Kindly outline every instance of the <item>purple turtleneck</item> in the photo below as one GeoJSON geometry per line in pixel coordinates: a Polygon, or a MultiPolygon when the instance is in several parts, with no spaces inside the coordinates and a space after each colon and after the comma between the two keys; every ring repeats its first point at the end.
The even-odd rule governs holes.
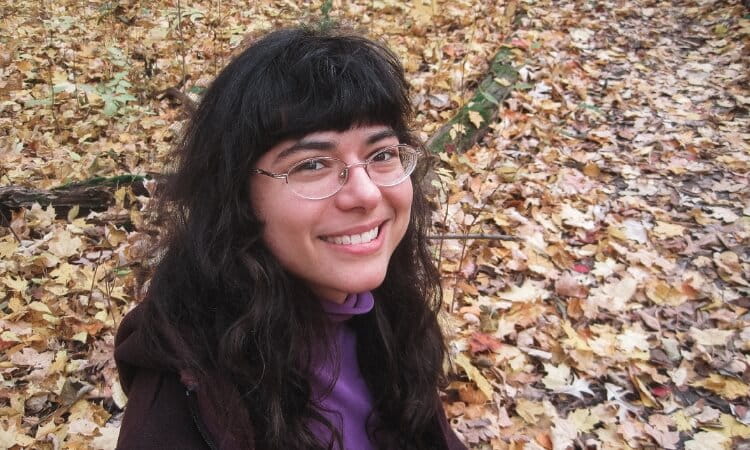
{"type": "MultiPolygon", "coordinates": [[[[322,413],[342,434],[344,449],[368,450],[377,448],[367,435],[366,423],[373,409],[373,400],[360,372],[356,350],[356,335],[347,322],[352,316],[369,312],[375,303],[371,292],[349,295],[342,304],[325,301],[321,302],[332,323],[333,329],[331,345],[336,347],[327,349],[319,348],[314,356],[311,384],[314,399],[321,407],[322,413]]],[[[319,423],[314,422],[309,425],[311,430],[324,442],[331,441],[331,433],[319,423]]]]}

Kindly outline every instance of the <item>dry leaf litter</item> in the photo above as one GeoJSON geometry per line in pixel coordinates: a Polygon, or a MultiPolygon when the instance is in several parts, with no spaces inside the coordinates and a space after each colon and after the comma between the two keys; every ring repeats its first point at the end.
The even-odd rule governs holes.
{"type": "MultiPolygon", "coordinates": [[[[487,137],[465,154],[440,154],[435,185],[434,233],[510,234],[515,240],[435,240],[435,257],[444,275],[445,327],[449,337],[451,383],[442,394],[453,426],[471,449],[647,448],[724,449],[750,447],[750,194],[750,94],[747,71],[750,12],[740,1],[530,1],[375,1],[331,2],[330,17],[354,22],[385,41],[400,55],[415,93],[417,129],[425,140],[471,98],[493,55],[505,45],[520,76],[487,137]]],[[[0,184],[49,188],[94,177],[160,173],[167,163],[164,156],[186,119],[185,108],[165,90],[178,86],[195,100],[236,48],[274,27],[321,15],[321,1],[300,6],[290,1],[238,2],[20,2],[3,4],[0,44],[0,184]]],[[[135,274],[144,256],[148,199],[124,187],[116,192],[117,203],[104,212],[59,211],[39,205],[13,213],[0,233],[0,448],[114,448],[125,401],[112,358],[113,336],[123,315],[143,296],[135,274]]],[[[473,127],[483,126],[481,116],[469,118],[473,127]]]]}

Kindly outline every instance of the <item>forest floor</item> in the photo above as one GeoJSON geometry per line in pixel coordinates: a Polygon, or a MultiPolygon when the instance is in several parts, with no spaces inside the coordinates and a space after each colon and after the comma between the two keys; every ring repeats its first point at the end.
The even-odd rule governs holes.
{"type": "MultiPolygon", "coordinates": [[[[440,154],[436,166],[434,234],[511,235],[511,239],[435,240],[434,251],[444,279],[445,325],[451,357],[444,403],[453,427],[472,449],[644,448],[703,449],[750,448],[750,24],[750,11],[738,1],[618,1],[528,0],[517,2],[369,0],[331,3],[330,17],[351,21],[388,43],[402,59],[415,95],[417,133],[425,140],[469,100],[495,52],[505,45],[520,76],[487,135],[465,154],[440,154]]],[[[321,2],[300,6],[291,1],[237,2],[33,2],[22,0],[2,6],[0,48],[0,184],[46,189],[95,177],[162,172],[167,151],[187,117],[186,109],[164,91],[176,86],[196,99],[237,47],[272,28],[320,16],[321,2]]],[[[35,206],[15,211],[0,232],[0,448],[114,448],[125,402],[112,359],[113,337],[121,317],[141,299],[134,270],[143,256],[148,198],[122,186],[105,212],[35,206]]]]}

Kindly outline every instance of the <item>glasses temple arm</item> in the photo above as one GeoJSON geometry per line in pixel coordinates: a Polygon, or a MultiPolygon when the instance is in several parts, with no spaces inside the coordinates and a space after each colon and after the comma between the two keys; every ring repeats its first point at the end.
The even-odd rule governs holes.
{"type": "Polygon", "coordinates": [[[266,171],[262,169],[255,168],[250,170],[251,173],[256,174],[266,175],[267,176],[278,179],[287,179],[287,175],[286,173],[278,174],[266,171]]]}

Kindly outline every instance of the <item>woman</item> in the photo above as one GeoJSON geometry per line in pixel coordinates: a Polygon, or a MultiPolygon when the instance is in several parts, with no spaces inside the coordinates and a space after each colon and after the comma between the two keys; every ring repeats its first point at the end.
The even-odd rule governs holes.
{"type": "Polygon", "coordinates": [[[176,150],[177,165],[160,194],[160,215],[166,238],[144,302],[127,316],[118,333],[116,355],[121,381],[129,397],[119,439],[119,448],[242,448],[275,449],[320,448],[455,449],[464,447],[449,428],[437,394],[445,348],[436,318],[440,300],[438,278],[424,237],[429,213],[417,179],[424,166],[407,122],[412,114],[402,68],[395,56],[383,46],[342,30],[289,29],[273,32],[244,50],[221,72],[206,93],[176,150]]]}

